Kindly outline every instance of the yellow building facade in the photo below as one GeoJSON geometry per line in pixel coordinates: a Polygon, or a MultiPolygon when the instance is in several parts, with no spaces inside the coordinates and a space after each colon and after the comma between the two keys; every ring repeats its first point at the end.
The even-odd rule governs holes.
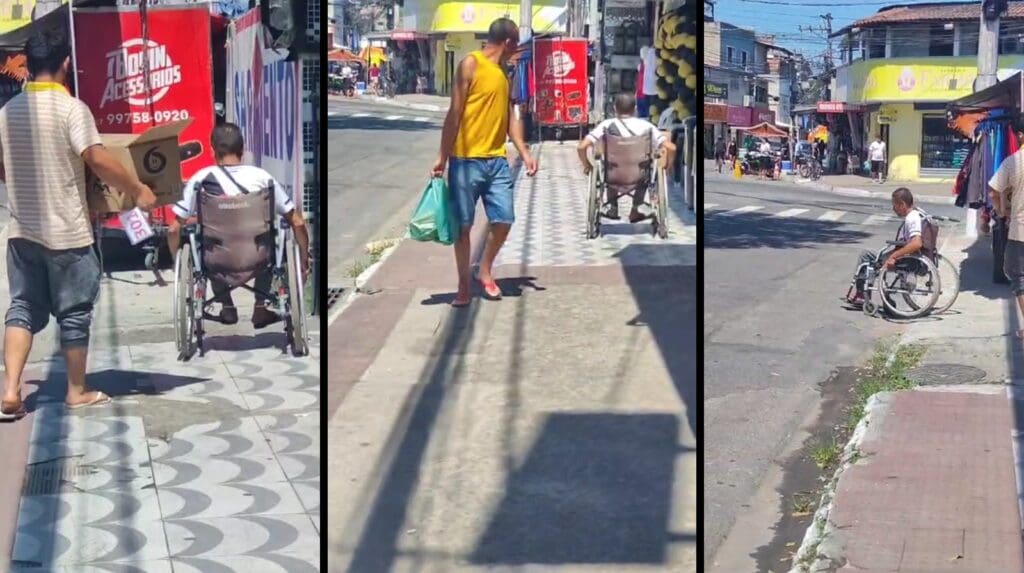
{"type": "MultiPolygon", "coordinates": [[[[946,127],[945,108],[947,103],[973,92],[973,84],[977,74],[977,58],[973,56],[960,57],[890,58],[858,61],[837,70],[835,100],[845,102],[862,111],[853,116],[863,123],[863,132],[868,142],[878,133],[886,140],[888,152],[888,179],[896,181],[942,182],[952,181],[966,156],[971,143],[946,127]]],[[[999,58],[999,78],[1004,79],[1024,67],[1024,55],[1008,55],[999,58]]]]}

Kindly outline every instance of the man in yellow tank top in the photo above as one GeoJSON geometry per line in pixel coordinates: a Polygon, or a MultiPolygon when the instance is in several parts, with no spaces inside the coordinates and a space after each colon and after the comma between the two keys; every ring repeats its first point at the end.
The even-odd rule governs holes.
{"type": "Polygon", "coordinates": [[[432,176],[441,177],[447,164],[449,184],[455,215],[461,226],[461,233],[454,246],[459,279],[458,290],[453,306],[467,306],[470,301],[470,230],[474,219],[477,200],[482,201],[491,227],[480,264],[478,276],[486,299],[500,299],[501,292],[492,275],[493,263],[514,222],[513,193],[514,183],[506,156],[506,140],[511,138],[530,177],[537,172],[537,164],[526,145],[521,122],[512,111],[509,80],[505,68],[518,51],[519,33],[517,25],[508,18],[493,21],[489,29],[487,45],[481,50],[472,53],[460,62],[453,87],[450,107],[443,127],[439,156],[432,169],[432,176]]]}

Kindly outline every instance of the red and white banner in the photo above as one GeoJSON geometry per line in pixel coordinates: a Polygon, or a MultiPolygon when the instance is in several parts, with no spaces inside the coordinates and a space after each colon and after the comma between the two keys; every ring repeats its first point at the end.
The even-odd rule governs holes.
{"type": "Polygon", "coordinates": [[[150,9],[147,13],[147,38],[143,37],[141,14],[137,9],[131,8],[123,11],[74,11],[77,75],[77,94],[92,110],[100,133],[141,133],[153,125],[189,118],[194,121],[180,135],[183,178],[189,178],[200,168],[211,165],[214,159],[208,143],[214,123],[210,14],[208,8],[184,8],[150,9]]]}
{"type": "Polygon", "coordinates": [[[286,61],[287,53],[268,49],[264,46],[259,9],[252,9],[234,21],[234,35],[228,40],[227,61],[227,87],[226,116],[228,121],[239,125],[243,132],[246,144],[246,163],[258,166],[266,170],[289,192],[297,206],[302,207],[304,173],[302,136],[303,128],[302,99],[302,73],[300,63],[286,61]]]}
{"type": "Polygon", "coordinates": [[[588,120],[589,91],[588,76],[587,41],[583,39],[567,38],[553,38],[549,39],[538,39],[533,42],[534,93],[536,120],[542,125],[567,125],[586,124],[588,120]]]}

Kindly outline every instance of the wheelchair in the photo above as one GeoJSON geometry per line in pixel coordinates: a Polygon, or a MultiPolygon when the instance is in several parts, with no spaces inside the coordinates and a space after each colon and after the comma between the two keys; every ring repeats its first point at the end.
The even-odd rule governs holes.
{"type": "Polygon", "coordinates": [[[602,138],[600,149],[596,149],[590,176],[587,209],[587,220],[586,237],[591,240],[600,236],[604,207],[617,204],[620,197],[625,196],[635,199],[639,197],[641,204],[651,209],[650,219],[652,235],[665,239],[668,235],[668,180],[664,164],[665,159],[653,150],[651,132],[644,135],[624,137],[607,134],[602,138]],[[610,201],[605,198],[610,188],[615,198],[610,201]]]}
{"type": "Polygon", "coordinates": [[[180,360],[188,360],[197,352],[203,357],[204,319],[217,320],[206,312],[207,308],[232,291],[242,288],[266,299],[267,308],[282,317],[285,331],[284,352],[290,350],[294,356],[305,356],[309,353],[303,278],[299,248],[289,227],[275,211],[273,191],[269,189],[237,196],[213,196],[200,187],[196,197],[196,222],[184,225],[182,246],[175,257],[175,272],[173,312],[176,344],[180,360]],[[270,292],[263,292],[247,283],[268,270],[271,277],[270,292]],[[228,287],[220,296],[207,297],[207,286],[212,279],[228,287]]]}
{"type": "Polygon", "coordinates": [[[884,268],[884,262],[891,253],[904,244],[896,241],[887,241],[886,247],[877,252],[875,263],[860,263],[847,293],[847,301],[855,290],[858,279],[864,279],[864,300],[862,309],[868,316],[876,316],[882,308],[895,317],[902,319],[915,319],[930,314],[940,314],[952,307],[959,293],[960,286],[959,273],[951,261],[932,249],[900,258],[891,270],[884,268]],[[877,297],[881,299],[881,307],[876,301],[877,297]]]}

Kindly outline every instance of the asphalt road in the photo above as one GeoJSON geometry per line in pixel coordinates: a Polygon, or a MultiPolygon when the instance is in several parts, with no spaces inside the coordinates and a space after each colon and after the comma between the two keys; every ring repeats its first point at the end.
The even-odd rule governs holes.
{"type": "Polygon", "coordinates": [[[328,212],[332,215],[328,225],[327,248],[328,283],[332,286],[352,283],[347,271],[354,263],[364,257],[366,243],[375,240],[402,236],[408,215],[426,182],[428,172],[437,152],[443,115],[438,113],[408,109],[362,101],[339,101],[331,99],[328,109],[328,212]]]}
{"type": "MultiPolygon", "coordinates": [[[[771,539],[780,499],[772,490],[766,494],[758,488],[771,481],[775,464],[801,441],[800,428],[815,416],[821,398],[817,387],[835,367],[858,364],[869,355],[878,337],[899,330],[893,324],[844,309],[837,298],[846,293],[859,250],[879,248],[894,236],[898,223],[886,200],[837,196],[792,185],[764,185],[708,174],[704,182],[704,451],[705,455],[704,520],[705,565],[722,571],[755,570],[738,564],[771,539]],[[743,524],[725,541],[737,520],[743,524]]],[[[931,214],[963,218],[962,211],[951,206],[923,205],[931,214]]],[[[949,223],[939,235],[962,232],[962,223],[949,223]]]]}

